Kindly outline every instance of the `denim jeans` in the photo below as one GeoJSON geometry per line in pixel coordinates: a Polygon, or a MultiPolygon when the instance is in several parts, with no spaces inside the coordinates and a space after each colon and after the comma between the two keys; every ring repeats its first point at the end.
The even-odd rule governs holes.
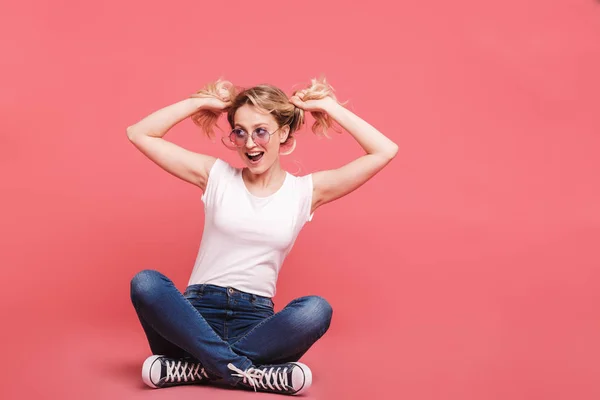
{"type": "Polygon", "coordinates": [[[329,329],[332,316],[332,308],[326,300],[318,296],[305,296],[292,301],[283,309],[275,314],[273,301],[269,298],[240,291],[234,288],[205,284],[188,285],[183,295],[168,277],[155,270],[143,270],[135,275],[131,281],[131,299],[149,343],[152,353],[177,358],[191,358],[200,362],[208,373],[216,379],[221,379],[227,384],[236,385],[241,378],[232,376],[227,364],[231,363],[241,370],[245,370],[252,365],[256,366],[296,361],[329,329]]]}

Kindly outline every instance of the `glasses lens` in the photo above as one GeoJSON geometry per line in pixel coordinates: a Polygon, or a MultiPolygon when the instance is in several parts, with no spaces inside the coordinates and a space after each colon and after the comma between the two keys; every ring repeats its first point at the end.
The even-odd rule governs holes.
{"type": "Polygon", "coordinates": [[[244,130],[240,129],[235,129],[231,132],[230,136],[230,140],[237,146],[240,147],[244,146],[247,140],[247,134],[244,130]]]}
{"type": "Polygon", "coordinates": [[[266,129],[262,128],[257,128],[254,132],[253,139],[259,144],[263,145],[268,143],[270,136],[269,132],[266,129]]]}

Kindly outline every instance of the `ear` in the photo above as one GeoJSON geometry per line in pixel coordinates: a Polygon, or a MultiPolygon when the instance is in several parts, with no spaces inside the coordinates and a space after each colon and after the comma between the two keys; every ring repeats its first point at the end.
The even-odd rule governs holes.
{"type": "Polygon", "coordinates": [[[284,143],[287,139],[289,135],[290,129],[289,125],[286,125],[282,127],[280,133],[281,131],[280,138],[280,144],[284,143]]]}

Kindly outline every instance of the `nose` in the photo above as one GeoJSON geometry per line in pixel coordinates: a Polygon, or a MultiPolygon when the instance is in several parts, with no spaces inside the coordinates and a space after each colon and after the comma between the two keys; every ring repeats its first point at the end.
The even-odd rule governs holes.
{"type": "Polygon", "coordinates": [[[252,135],[247,135],[246,143],[246,147],[250,149],[254,147],[254,143],[252,137],[252,135]]]}

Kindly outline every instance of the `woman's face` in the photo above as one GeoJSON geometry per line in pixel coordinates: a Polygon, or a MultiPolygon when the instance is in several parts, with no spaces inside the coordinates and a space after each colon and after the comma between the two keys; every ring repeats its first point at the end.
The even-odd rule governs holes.
{"type": "Polygon", "coordinates": [[[280,142],[286,139],[289,128],[285,126],[279,129],[277,122],[271,114],[261,112],[253,105],[249,104],[245,104],[236,111],[234,117],[235,124],[233,129],[238,129],[236,132],[246,137],[245,145],[237,149],[238,153],[250,171],[255,174],[259,174],[269,169],[279,158],[279,154],[280,142]],[[259,137],[268,138],[268,142],[261,141],[259,137]],[[253,132],[256,132],[257,139],[253,139],[253,132]]]}

